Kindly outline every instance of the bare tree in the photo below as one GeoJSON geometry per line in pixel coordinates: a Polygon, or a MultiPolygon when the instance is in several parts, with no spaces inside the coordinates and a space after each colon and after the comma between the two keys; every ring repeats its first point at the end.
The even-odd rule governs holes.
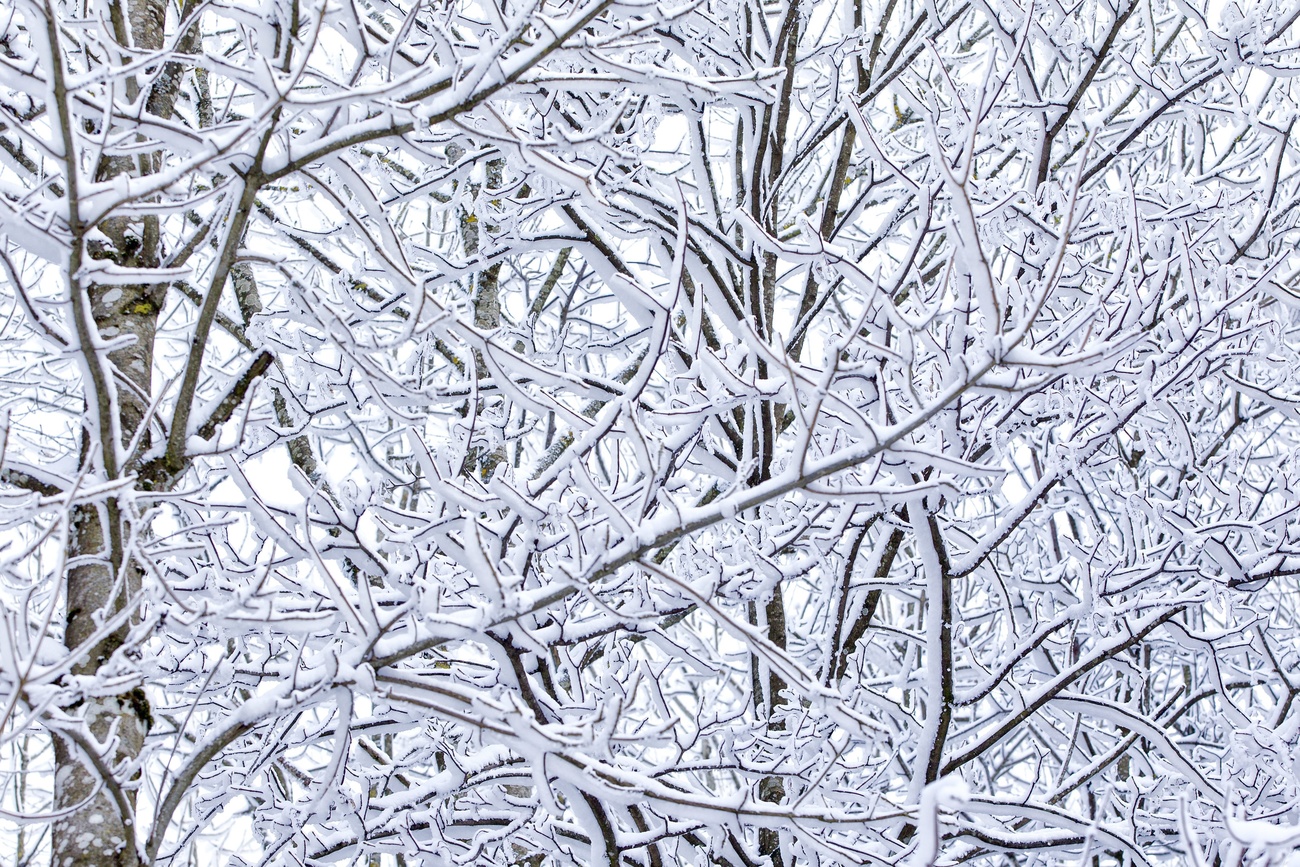
{"type": "Polygon", "coordinates": [[[3,267],[3,656],[5,802],[20,862],[89,865],[284,863],[608,865],[1279,864],[1296,845],[1297,474],[1296,68],[1299,7],[1270,4],[936,2],[460,3],[21,2],[0,15],[0,263],[3,267]]]}

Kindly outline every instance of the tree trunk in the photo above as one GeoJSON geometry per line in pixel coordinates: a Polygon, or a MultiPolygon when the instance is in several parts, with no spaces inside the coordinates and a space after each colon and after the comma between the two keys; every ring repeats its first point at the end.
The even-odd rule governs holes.
{"type": "MultiPolygon", "coordinates": [[[[53,864],[65,867],[131,867],[140,863],[136,850],[133,827],[123,809],[133,810],[135,798],[126,770],[140,754],[150,721],[149,702],[142,687],[122,694],[87,698],[64,710],[71,716],[81,716],[94,742],[74,743],[70,735],[62,734],[54,740],[56,766],[55,793],[56,809],[73,811],[53,824],[53,864]],[[105,766],[118,772],[110,780],[103,779],[105,766]],[[100,749],[112,738],[112,749],[100,749]]],[[[74,512],[76,525],[70,539],[70,563],[75,556],[82,562],[67,569],[66,644],[82,650],[72,674],[93,677],[110,659],[126,638],[127,623],[94,642],[96,612],[109,616],[122,611],[127,593],[117,589],[110,550],[114,547],[103,531],[113,518],[90,508],[79,508],[74,512]]],[[[138,580],[138,567],[131,563],[124,572],[138,580]]]]}
{"type": "MultiPolygon", "coordinates": [[[[134,820],[136,763],[152,720],[148,697],[140,685],[119,694],[102,695],[92,685],[63,710],[70,717],[85,720],[82,728],[61,730],[55,740],[55,806],[66,813],[52,827],[53,866],[62,867],[130,867],[140,864],[134,820]]],[[[72,675],[92,679],[104,672],[128,637],[143,571],[133,549],[132,514],[113,496],[99,503],[74,507],[69,535],[66,586],[65,644],[75,657],[72,675]]],[[[117,399],[109,408],[116,414],[125,453],[147,447],[154,342],[166,284],[111,286],[81,284],[72,274],[71,292],[88,294],[94,327],[102,340],[130,339],[128,344],[107,354],[117,399]]],[[[161,257],[158,218],[106,218],[97,227],[107,240],[82,242],[84,258],[106,260],[127,268],[159,268],[161,257]]],[[[114,34],[125,53],[162,48],[166,6],[159,0],[130,0],[111,9],[114,34]]],[[[94,474],[103,473],[106,481],[123,473],[112,444],[83,429],[83,462],[94,474]]],[[[97,168],[97,181],[123,175],[141,176],[157,170],[153,155],[106,157],[97,168]]],[[[163,86],[151,91],[149,105],[156,113],[170,114],[169,78],[163,75],[163,86]]],[[[129,97],[137,98],[137,83],[128,81],[129,97]]]]}

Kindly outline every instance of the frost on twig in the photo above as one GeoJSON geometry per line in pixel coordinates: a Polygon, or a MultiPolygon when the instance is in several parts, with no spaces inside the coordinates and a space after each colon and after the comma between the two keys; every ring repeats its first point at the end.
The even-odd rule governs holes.
{"type": "Polygon", "coordinates": [[[506,2],[16,3],[0,16],[0,834],[19,863],[85,865],[277,864],[636,865],[1268,865],[1291,857],[1300,807],[1296,605],[1300,567],[1297,290],[1296,11],[1271,4],[947,2],[506,2]]]}

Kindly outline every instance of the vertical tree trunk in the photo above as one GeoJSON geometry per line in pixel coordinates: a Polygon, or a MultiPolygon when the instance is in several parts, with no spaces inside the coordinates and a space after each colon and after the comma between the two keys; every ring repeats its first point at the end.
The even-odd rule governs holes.
{"type": "MultiPolygon", "coordinates": [[[[776,105],[766,107],[760,126],[760,156],[753,168],[750,208],[755,220],[776,237],[780,232],[780,197],[773,194],[781,182],[801,28],[799,0],[789,0],[782,19],[772,59],[784,66],[785,74],[776,105]]],[[[751,315],[756,332],[763,341],[779,340],[775,320],[779,263],[775,254],[766,252],[761,258],[761,265],[751,277],[751,315]]],[[[754,429],[756,463],[748,481],[755,488],[771,479],[783,408],[777,401],[762,401],[754,429]]],[[[782,583],[776,582],[764,603],[762,619],[768,640],[783,650],[787,645],[786,613],[782,583]]],[[[788,685],[778,672],[769,669],[764,699],[758,710],[775,740],[786,730],[778,710],[786,701],[781,694],[788,685]]],[[[759,832],[759,852],[774,867],[785,867],[786,860],[778,830],[763,827],[759,832]]],[[[788,796],[784,778],[774,774],[759,781],[759,798],[771,804],[783,804],[788,796]]],[[[755,359],[758,377],[770,376],[766,359],[761,354],[755,359]]]]}
{"type": "MultiPolygon", "coordinates": [[[[496,262],[483,269],[475,276],[473,293],[474,325],[488,332],[501,326],[500,276],[501,262],[496,262]]],[[[496,467],[507,456],[503,443],[490,448],[479,445],[470,445],[462,471],[468,475],[478,475],[481,480],[490,479],[496,467]]],[[[481,227],[477,214],[466,212],[460,216],[462,239],[467,259],[479,253],[482,242],[481,229],[492,232],[497,228],[490,224],[481,227]]],[[[488,161],[484,187],[475,193],[485,197],[501,189],[504,165],[502,159],[488,161]]],[[[490,378],[492,373],[482,352],[474,350],[476,376],[481,379],[490,378]]],[[[489,410],[488,404],[481,400],[472,410],[475,420],[489,410]]],[[[484,211],[497,203],[484,206],[484,211]]],[[[472,409],[467,405],[467,413],[472,409]]]]}
{"type": "MultiPolygon", "coordinates": [[[[150,721],[149,703],[142,687],[122,694],[86,698],[65,712],[85,719],[85,728],[95,741],[75,743],[67,733],[55,738],[55,797],[57,809],[72,811],[54,823],[52,836],[53,864],[59,867],[128,867],[139,864],[130,816],[123,813],[134,808],[135,797],[129,779],[104,779],[105,769],[120,770],[139,756],[150,721]],[[112,750],[98,749],[112,738],[112,750]]],[[[112,551],[119,546],[104,531],[105,526],[124,525],[113,509],[78,508],[74,514],[76,523],[70,539],[69,563],[67,586],[66,644],[80,653],[72,674],[94,677],[126,638],[127,623],[94,642],[96,613],[111,616],[122,611],[129,589],[117,586],[115,572],[126,572],[128,584],[138,585],[139,566],[129,563],[124,570],[114,570],[112,551]]]]}
{"type": "MultiPolygon", "coordinates": [[[[138,686],[119,694],[100,695],[93,687],[64,711],[85,721],[84,729],[60,733],[55,739],[55,805],[65,813],[52,828],[53,864],[59,867],[129,867],[140,864],[134,829],[135,769],[152,718],[145,689],[138,686]]],[[[132,517],[115,497],[73,509],[66,577],[65,644],[76,658],[71,674],[92,679],[103,672],[127,638],[143,572],[132,550],[132,517]],[[117,617],[117,627],[98,634],[117,617]]],[[[84,285],[73,276],[73,293],[88,293],[93,324],[101,339],[130,341],[107,355],[118,399],[109,408],[117,414],[122,447],[147,446],[154,340],[167,285],[150,283],[122,286],[84,285]]],[[[161,259],[158,218],[108,218],[97,226],[107,240],[85,243],[83,256],[137,269],[157,269],[161,259]]],[[[166,6],[159,0],[127,0],[111,7],[111,23],[125,58],[162,47],[166,6]]],[[[83,431],[83,462],[110,477],[123,472],[112,450],[119,444],[95,439],[90,431],[83,431]]],[[[154,155],[107,158],[97,167],[97,181],[123,175],[141,176],[156,171],[154,155]]],[[[171,86],[151,93],[150,108],[168,115],[175,88],[171,86]]],[[[129,98],[139,97],[135,79],[128,82],[129,98]]],[[[168,69],[173,80],[180,72],[168,69]]]]}

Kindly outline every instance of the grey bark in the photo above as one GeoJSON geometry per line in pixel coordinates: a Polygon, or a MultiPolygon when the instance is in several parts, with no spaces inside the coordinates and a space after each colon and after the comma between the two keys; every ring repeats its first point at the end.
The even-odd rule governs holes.
{"type": "MultiPolygon", "coordinates": [[[[52,827],[52,862],[55,867],[133,867],[140,864],[134,819],[136,767],[152,719],[147,693],[139,686],[118,695],[80,697],[63,709],[69,717],[85,720],[83,729],[58,732],[55,740],[55,809],[66,812],[52,827]]],[[[127,638],[143,571],[129,545],[133,529],[130,516],[112,497],[101,504],[73,509],[66,576],[65,645],[76,655],[72,675],[93,677],[112,664],[127,638]],[[117,628],[103,634],[101,625],[120,619],[117,628]]],[[[147,447],[153,356],[156,331],[167,288],[165,282],[123,286],[75,285],[72,290],[88,292],[94,325],[103,339],[130,337],[131,341],[107,355],[118,395],[116,407],[123,446],[147,447]]],[[[108,240],[86,245],[85,255],[133,268],[158,268],[161,252],[157,217],[141,219],[108,218],[97,227],[108,240]]],[[[165,6],[160,0],[127,0],[110,10],[116,37],[125,52],[160,49],[163,45],[165,6]]],[[[114,157],[105,159],[95,172],[100,180],[123,175],[144,175],[156,170],[156,157],[148,154],[136,158],[114,157]]],[[[176,96],[164,87],[150,93],[150,108],[157,114],[169,115],[176,96]]],[[[96,442],[86,430],[83,449],[84,460],[93,458],[92,448],[112,449],[113,443],[96,442]]],[[[105,459],[101,465],[120,473],[116,460],[105,459]]]]}

